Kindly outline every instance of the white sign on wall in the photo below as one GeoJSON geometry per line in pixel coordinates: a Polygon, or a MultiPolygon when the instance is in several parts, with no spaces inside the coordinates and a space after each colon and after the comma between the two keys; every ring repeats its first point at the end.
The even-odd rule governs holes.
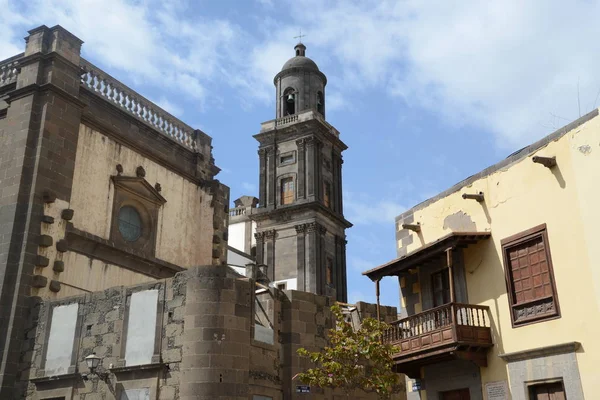
{"type": "Polygon", "coordinates": [[[157,314],[158,290],[145,290],[147,291],[136,292],[131,295],[128,319],[125,359],[127,366],[150,364],[154,353],[155,338],[157,314]]]}
{"type": "Polygon", "coordinates": [[[150,398],[150,393],[149,388],[144,388],[140,389],[128,389],[121,393],[121,400],[149,400],[150,398]]]}
{"type": "Polygon", "coordinates": [[[506,381],[498,381],[494,382],[490,382],[485,385],[486,399],[489,400],[508,400],[508,389],[506,381]]]}
{"type": "Polygon", "coordinates": [[[71,361],[77,320],[78,308],[78,302],[67,305],[58,306],[53,309],[44,370],[47,376],[66,374],[71,365],[71,361]]]}

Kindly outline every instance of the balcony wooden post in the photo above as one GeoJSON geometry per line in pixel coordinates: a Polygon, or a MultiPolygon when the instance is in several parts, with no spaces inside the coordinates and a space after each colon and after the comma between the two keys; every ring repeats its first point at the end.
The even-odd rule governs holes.
{"type": "Polygon", "coordinates": [[[380,321],[380,279],[378,279],[375,281],[376,289],[376,303],[377,320],[380,321]]]}
{"type": "Polygon", "coordinates": [[[453,267],[453,248],[451,247],[446,250],[447,258],[447,264],[449,277],[450,295],[450,302],[453,303],[455,302],[455,290],[454,286],[453,267]]]}

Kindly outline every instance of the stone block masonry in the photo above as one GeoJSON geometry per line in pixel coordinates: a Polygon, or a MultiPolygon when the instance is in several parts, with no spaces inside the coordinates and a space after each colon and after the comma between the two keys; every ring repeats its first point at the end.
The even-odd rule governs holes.
{"type": "MultiPolygon", "coordinates": [[[[330,309],[332,298],[297,291],[273,291],[261,304],[267,309],[268,319],[261,322],[266,325],[272,324],[274,337],[271,343],[256,340],[253,331],[257,313],[255,285],[252,280],[239,276],[227,267],[213,265],[193,268],[161,281],[128,287],[117,287],[98,292],[52,301],[33,300],[30,304],[24,343],[20,356],[18,398],[30,399],[63,397],[67,400],[97,398],[108,400],[121,399],[122,393],[132,394],[147,393],[149,398],[163,400],[182,399],[248,399],[254,396],[263,396],[277,400],[303,398],[294,388],[301,383],[291,380],[295,374],[310,366],[309,361],[296,356],[299,347],[317,350],[327,345],[327,331],[334,326],[330,309]],[[78,307],[72,344],[55,349],[49,334],[55,322],[54,309],[74,304],[78,307]],[[144,292],[158,292],[156,299],[157,305],[147,305],[156,315],[132,305],[132,297],[144,292]],[[93,353],[102,358],[100,372],[109,372],[106,382],[90,374],[84,358],[93,353]],[[155,322],[156,328],[135,333],[136,343],[128,343],[129,331],[140,318],[155,322]],[[46,369],[48,353],[58,354],[68,367],[52,374],[46,369]],[[132,350],[139,350],[134,359],[139,361],[141,353],[149,355],[144,363],[133,362],[132,350]]],[[[334,399],[337,394],[330,390],[311,388],[311,399],[334,399]]],[[[362,318],[375,315],[375,305],[359,302],[358,307],[362,318]]],[[[388,321],[395,318],[396,308],[382,307],[382,317],[388,321]]],[[[354,399],[376,399],[357,392],[354,399]]]]}

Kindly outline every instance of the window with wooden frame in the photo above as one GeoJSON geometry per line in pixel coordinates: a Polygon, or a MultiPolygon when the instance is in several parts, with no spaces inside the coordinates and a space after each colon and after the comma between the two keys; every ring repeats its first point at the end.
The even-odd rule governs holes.
{"type": "Polygon", "coordinates": [[[333,262],[332,258],[328,257],[326,261],[326,282],[328,285],[332,285],[333,283],[333,262]]]}
{"type": "Polygon", "coordinates": [[[433,303],[434,307],[438,307],[450,302],[450,294],[449,271],[448,267],[443,269],[431,275],[432,283],[432,289],[433,303]]]}
{"type": "Polygon", "coordinates": [[[292,177],[288,177],[281,180],[281,204],[284,205],[292,204],[295,196],[295,192],[294,181],[292,177]]]}
{"type": "Polygon", "coordinates": [[[546,228],[544,224],[505,239],[501,241],[506,279],[507,289],[513,327],[527,324],[533,322],[560,317],[560,312],[546,228]]]}
{"type": "Polygon", "coordinates": [[[542,383],[529,386],[529,396],[530,400],[565,400],[566,398],[563,382],[561,381],[556,381],[554,382],[542,383]]]}
{"type": "Polygon", "coordinates": [[[324,188],[323,193],[323,201],[325,206],[329,208],[330,206],[331,208],[331,185],[330,183],[325,181],[323,184],[324,188]]]}

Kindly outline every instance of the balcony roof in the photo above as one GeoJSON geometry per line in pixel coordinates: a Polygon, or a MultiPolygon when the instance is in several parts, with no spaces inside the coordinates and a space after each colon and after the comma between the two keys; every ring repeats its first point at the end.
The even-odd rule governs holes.
{"type": "Polygon", "coordinates": [[[453,232],[403,256],[390,261],[373,269],[361,273],[367,276],[374,281],[386,276],[394,276],[431,258],[441,256],[448,248],[459,247],[466,247],[471,244],[474,244],[481,240],[489,238],[492,232],[453,232]]]}

